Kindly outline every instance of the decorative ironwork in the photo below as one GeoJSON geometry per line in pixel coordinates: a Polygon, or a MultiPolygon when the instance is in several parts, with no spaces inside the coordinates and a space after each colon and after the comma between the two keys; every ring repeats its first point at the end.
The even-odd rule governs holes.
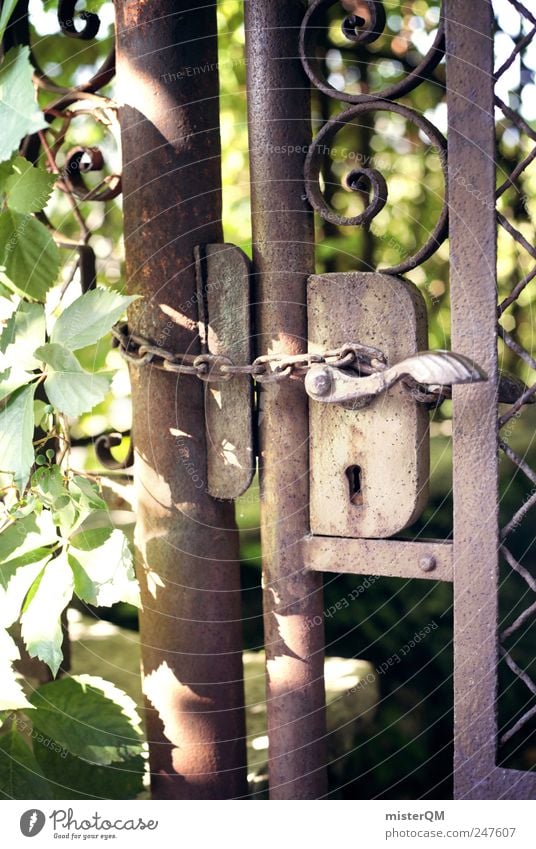
{"type": "MultiPolygon", "coordinates": [[[[303,20],[300,32],[300,55],[304,69],[313,85],[329,97],[355,104],[361,102],[382,100],[395,100],[408,94],[428,78],[443,58],[445,46],[443,21],[441,17],[433,44],[420,63],[405,76],[403,80],[390,87],[368,94],[361,93],[355,94],[340,91],[330,84],[317,70],[316,49],[319,33],[325,31],[325,13],[335,4],[336,0],[316,0],[309,7],[303,20]]],[[[365,12],[345,17],[340,27],[345,37],[354,44],[369,44],[377,40],[384,30],[386,20],[385,11],[382,3],[375,0],[369,0],[360,7],[366,7],[366,18],[362,16],[365,12]]]]}
{"type": "MultiPolygon", "coordinates": [[[[333,0],[317,0],[309,8],[303,20],[300,33],[300,55],[303,66],[313,85],[329,97],[353,104],[350,108],[332,118],[320,129],[308,154],[305,165],[305,181],[307,197],[311,205],[324,219],[332,224],[346,226],[369,225],[385,206],[388,196],[387,183],[378,169],[354,168],[346,176],[344,182],[347,189],[361,192],[368,189],[369,201],[362,214],[351,217],[341,215],[331,209],[320,187],[320,178],[325,152],[331,149],[334,138],[340,130],[365,113],[384,111],[399,115],[418,126],[438,154],[446,184],[447,168],[447,151],[446,140],[436,127],[418,112],[406,105],[392,102],[414,90],[438,65],[444,54],[444,30],[441,16],[433,45],[420,63],[396,85],[378,92],[353,94],[337,90],[327,81],[319,76],[315,68],[315,49],[318,32],[325,29],[325,12],[334,5],[333,0]]],[[[385,25],[385,12],[381,2],[366,2],[366,17],[351,15],[342,22],[342,32],[349,41],[359,44],[369,44],[380,36],[385,25]]],[[[448,205],[445,197],[439,218],[430,237],[420,249],[394,266],[378,269],[385,273],[402,274],[421,264],[431,257],[448,236],[448,205]]]]}
{"type": "MultiPolygon", "coordinates": [[[[446,140],[431,122],[414,110],[404,105],[381,100],[365,100],[334,117],[324,125],[317,135],[307,157],[305,165],[305,183],[308,200],[316,211],[326,220],[334,224],[350,226],[369,224],[386,204],[388,195],[386,181],[377,169],[353,169],[346,177],[346,185],[350,190],[362,191],[364,179],[369,183],[373,195],[366,208],[360,215],[353,217],[341,216],[329,207],[320,188],[320,176],[324,151],[331,148],[335,137],[342,127],[348,125],[356,118],[365,113],[383,111],[393,114],[398,114],[417,125],[430,141],[439,156],[446,183],[447,169],[446,140]]],[[[395,266],[380,270],[386,273],[401,274],[421,264],[432,256],[448,235],[448,206],[445,198],[439,219],[429,239],[415,254],[409,256],[395,266]]]]}

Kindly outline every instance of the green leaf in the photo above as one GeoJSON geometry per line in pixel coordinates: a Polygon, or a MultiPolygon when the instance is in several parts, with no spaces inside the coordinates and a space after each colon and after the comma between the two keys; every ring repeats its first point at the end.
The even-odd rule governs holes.
{"type": "Polygon", "coordinates": [[[39,733],[33,742],[34,754],[40,766],[51,786],[56,799],[134,799],[143,789],[144,760],[140,755],[118,763],[103,766],[95,765],[70,754],[52,739],[39,733]]]}
{"type": "Polygon", "coordinates": [[[54,325],[51,335],[51,342],[61,343],[70,350],[77,350],[95,343],[108,332],[130,304],[135,300],[136,296],[130,297],[121,295],[115,292],[100,288],[89,291],[77,299],[63,312],[54,325]]]}
{"type": "Polygon", "coordinates": [[[2,471],[13,473],[15,482],[19,489],[23,489],[27,482],[34,459],[33,438],[33,404],[36,385],[32,384],[18,390],[12,394],[3,408],[0,412],[0,464],[2,471]]]}
{"type": "Polygon", "coordinates": [[[7,180],[4,187],[7,204],[11,209],[24,214],[41,211],[46,205],[52,192],[57,176],[33,165],[23,157],[19,156],[14,159],[12,167],[13,173],[7,180]]]}
{"type": "Polygon", "coordinates": [[[90,527],[76,532],[71,538],[71,542],[74,547],[84,552],[89,552],[101,548],[112,535],[113,529],[110,522],[107,526],[95,527],[90,527]]]}
{"type": "Polygon", "coordinates": [[[60,263],[59,251],[49,230],[45,226],[30,215],[24,215],[9,209],[0,214],[0,263],[6,271],[0,274],[0,281],[12,291],[21,296],[44,302],[48,290],[55,282],[58,274],[60,263]]]}
{"type": "Polygon", "coordinates": [[[32,712],[32,723],[40,732],[56,741],[70,753],[89,762],[104,765],[121,761],[127,761],[142,752],[142,738],[139,719],[135,704],[126,694],[112,684],[98,677],[81,675],[61,679],[41,687],[31,695],[30,700],[36,710],[32,712]]]}
{"type": "Polygon", "coordinates": [[[45,548],[30,553],[17,560],[0,565],[0,627],[8,628],[18,619],[24,601],[30,589],[51,558],[51,552],[45,548]]]}
{"type": "Polygon", "coordinates": [[[124,533],[116,528],[104,545],[90,551],[86,550],[78,550],[73,546],[69,547],[68,558],[74,577],[74,590],[79,599],[95,606],[110,606],[121,601],[140,606],[138,585],[135,577],[132,554],[124,533]]]}
{"type": "MultiPolygon", "coordinates": [[[[48,424],[49,405],[43,401],[39,400],[34,400],[34,421],[35,427],[39,427],[43,423],[44,425],[48,424]]],[[[46,429],[48,430],[48,426],[46,429]]]]}
{"type": "Polygon", "coordinates": [[[20,659],[20,653],[13,639],[5,629],[0,629],[0,710],[5,711],[32,708],[18,680],[14,669],[12,663],[16,660],[20,659]]]}
{"type": "Polygon", "coordinates": [[[35,471],[32,480],[32,485],[39,495],[39,499],[44,505],[53,509],[60,509],[70,502],[71,498],[65,485],[64,479],[60,468],[57,464],[50,466],[42,466],[35,471]]]}
{"type": "Polygon", "coordinates": [[[58,542],[58,537],[49,511],[44,511],[39,514],[34,514],[18,520],[3,530],[0,534],[0,563],[14,560],[26,554],[58,542]]]}
{"type": "Polygon", "coordinates": [[[80,475],[75,475],[69,485],[69,489],[75,498],[79,498],[81,502],[89,507],[99,510],[107,510],[107,504],[101,496],[98,485],[80,475]]]}
{"type": "Polygon", "coordinates": [[[37,349],[34,354],[39,357],[49,366],[45,383],[46,392],[51,404],[61,412],[73,417],[78,416],[85,412],[89,411],[105,397],[109,387],[109,376],[91,374],[82,369],[74,354],[62,345],[49,343],[37,349]]]}
{"type": "Polygon", "coordinates": [[[36,359],[33,353],[35,349],[45,343],[45,314],[43,306],[39,304],[22,301],[8,321],[0,339],[0,349],[3,353],[5,358],[4,362],[13,367],[18,367],[26,371],[31,371],[40,368],[40,361],[36,359]]]}
{"type": "Polygon", "coordinates": [[[30,590],[21,619],[21,633],[30,657],[36,657],[48,664],[55,677],[64,656],[61,649],[63,638],[61,619],[61,614],[72,598],[73,586],[73,575],[65,557],[60,555],[49,562],[30,590]]]}
{"type": "Polygon", "coordinates": [[[0,124],[2,131],[0,138],[0,160],[3,161],[10,158],[11,154],[17,149],[23,137],[46,127],[47,123],[42,112],[37,105],[32,77],[33,70],[29,57],[29,48],[25,46],[11,49],[6,54],[0,68],[0,124]]]}
{"type": "Polygon", "coordinates": [[[14,10],[17,4],[18,0],[4,0],[0,14],[0,42],[3,39],[5,31],[10,20],[14,10]]]}
{"type": "Polygon", "coordinates": [[[35,376],[15,367],[10,367],[3,371],[4,361],[4,355],[0,352],[0,401],[2,401],[18,389],[28,384],[35,376]]]}
{"type": "Polygon", "coordinates": [[[19,733],[13,725],[9,732],[0,737],[0,795],[8,799],[48,800],[53,798],[52,790],[33,754],[20,733],[19,733]]]}

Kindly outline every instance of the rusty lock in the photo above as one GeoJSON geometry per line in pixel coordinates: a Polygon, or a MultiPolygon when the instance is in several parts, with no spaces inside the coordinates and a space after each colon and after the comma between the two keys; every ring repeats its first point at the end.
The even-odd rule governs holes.
{"type": "Polygon", "coordinates": [[[420,352],[404,359],[400,362],[366,376],[360,376],[356,371],[344,370],[327,365],[313,366],[305,378],[305,389],[310,398],[323,403],[336,404],[353,409],[365,408],[378,396],[400,381],[407,381],[433,389],[438,387],[479,382],[486,380],[487,376],[480,367],[467,357],[448,351],[438,350],[420,352]]]}

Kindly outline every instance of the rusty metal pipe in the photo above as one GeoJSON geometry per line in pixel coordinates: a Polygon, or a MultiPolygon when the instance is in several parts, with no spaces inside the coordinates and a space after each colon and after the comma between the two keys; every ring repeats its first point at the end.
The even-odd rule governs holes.
{"type": "MultiPolygon", "coordinates": [[[[206,492],[206,454],[202,383],[194,377],[174,376],[149,367],[131,369],[137,505],[136,549],[138,574],[142,588],[141,640],[153,798],[210,799],[239,797],[246,794],[246,768],[238,540],[232,503],[213,500],[206,492]]],[[[124,221],[128,291],[143,296],[130,310],[129,320],[132,330],[182,354],[199,352],[193,247],[199,243],[222,242],[216,3],[202,6],[191,0],[156,0],[152,2],[116,0],[118,80],[123,104],[120,114],[123,157],[124,221]]]]}
{"type": "MultiPolygon", "coordinates": [[[[322,626],[312,625],[323,614],[321,576],[305,572],[299,541],[308,533],[308,406],[303,384],[288,380],[275,387],[264,387],[261,396],[261,527],[263,558],[264,618],[267,670],[270,794],[273,799],[318,799],[326,790],[325,724],[323,667],[324,635],[322,626]]],[[[249,0],[245,5],[253,243],[253,264],[257,322],[257,353],[282,352],[294,354],[307,351],[306,278],[314,272],[314,232],[312,212],[304,199],[303,164],[311,139],[309,84],[298,59],[299,28],[306,6],[299,0],[249,0]]]]}

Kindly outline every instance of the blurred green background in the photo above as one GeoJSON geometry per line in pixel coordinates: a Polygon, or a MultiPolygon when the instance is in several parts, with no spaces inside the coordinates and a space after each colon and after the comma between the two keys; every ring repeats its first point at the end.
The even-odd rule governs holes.
{"type": "MultiPolygon", "coordinates": [[[[433,622],[438,626],[396,665],[380,677],[380,700],[372,726],[331,774],[331,798],[447,798],[452,795],[452,588],[438,583],[381,579],[326,622],[326,654],[367,659],[376,667],[387,661],[422,628],[433,622]]],[[[349,193],[341,187],[341,178],[356,164],[351,152],[372,156],[389,183],[389,202],[368,230],[340,227],[317,220],[318,271],[364,270],[397,263],[401,257],[423,244],[436,223],[445,195],[439,158],[416,127],[399,117],[371,113],[368,122],[346,128],[337,139],[338,150],[346,150],[344,157],[324,163],[325,194],[334,208],[345,214],[358,214],[365,201],[364,193],[349,193]]],[[[439,3],[415,0],[408,2],[386,2],[387,22],[384,34],[369,47],[352,45],[341,35],[342,10],[336,2],[327,17],[325,48],[319,51],[319,64],[333,86],[350,91],[376,91],[397,81],[416,66],[433,41],[439,21],[439,3]]],[[[243,14],[240,0],[219,2],[221,106],[225,238],[251,253],[243,14]]],[[[86,8],[101,12],[102,28],[97,42],[73,42],[58,35],[54,3],[30,2],[37,57],[46,73],[65,86],[87,78],[111,46],[114,7],[106,0],[86,0],[86,8]]],[[[447,401],[432,419],[431,497],[423,518],[409,533],[414,537],[448,538],[451,532],[451,406],[447,401]]],[[[245,646],[254,651],[263,646],[258,490],[256,485],[238,502],[237,515],[241,531],[245,646]]],[[[87,353],[95,367],[107,364],[119,370],[107,401],[75,425],[73,437],[86,441],[106,430],[128,430],[130,423],[129,377],[117,353],[106,343],[87,353]]],[[[84,206],[98,260],[99,284],[122,288],[124,281],[121,201],[84,206]]],[[[407,275],[419,287],[428,303],[431,348],[449,347],[448,241],[423,265],[407,275]]],[[[532,129],[536,129],[535,47],[518,57],[501,81],[499,94],[514,108],[519,109],[532,129]]],[[[64,149],[77,145],[101,145],[110,174],[120,169],[117,127],[111,114],[101,113],[98,123],[82,113],[71,125],[64,149]]],[[[536,207],[536,177],[531,167],[500,197],[499,208],[533,244],[536,207]]],[[[403,101],[428,117],[442,132],[446,133],[445,67],[444,62],[403,101]]],[[[499,294],[504,297],[530,268],[530,256],[502,230],[499,235],[499,294]]],[[[498,114],[498,185],[530,150],[531,140],[498,114]]],[[[534,289],[528,286],[501,318],[502,325],[530,351],[532,343],[534,289]]],[[[506,626],[532,602],[526,583],[503,564],[500,597],[501,627],[506,626]]],[[[500,751],[501,763],[525,769],[536,767],[536,725],[533,719],[500,751]]],[[[525,685],[501,667],[500,723],[507,728],[531,702],[525,685]]],[[[501,513],[505,522],[532,492],[532,484],[503,457],[501,513]]],[[[501,63],[526,30],[507,0],[494,3],[497,16],[497,62],[501,63]]],[[[506,427],[508,443],[535,465],[533,407],[506,427]]],[[[513,551],[532,572],[535,564],[533,523],[531,511],[509,540],[513,551]]],[[[514,638],[516,663],[535,675],[536,625],[531,619],[514,638]]],[[[364,581],[361,577],[325,575],[326,609],[364,581]]],[[[69,236],[77,229],[66,200],[57,195],[47,211],[55,225],[69,236]]],[[[535,380],[529,368],[499,341],[500,365],[530,384],[535,380]]],[[[341,103],[313,92],[313,120],[315,129],[341,109],[341,103]]],[[[75,447],[72,464],[97,469],[91,444],[75,447]]],[[[117,623],[136,628],[135,612],[121,605],[111,613],[117,623]]],[[[75,258],[65,251],[64,279],[68,278],[75,258]]],[[[114,480],[118,495],[128,495],[128,481],[114,480]]]]}

